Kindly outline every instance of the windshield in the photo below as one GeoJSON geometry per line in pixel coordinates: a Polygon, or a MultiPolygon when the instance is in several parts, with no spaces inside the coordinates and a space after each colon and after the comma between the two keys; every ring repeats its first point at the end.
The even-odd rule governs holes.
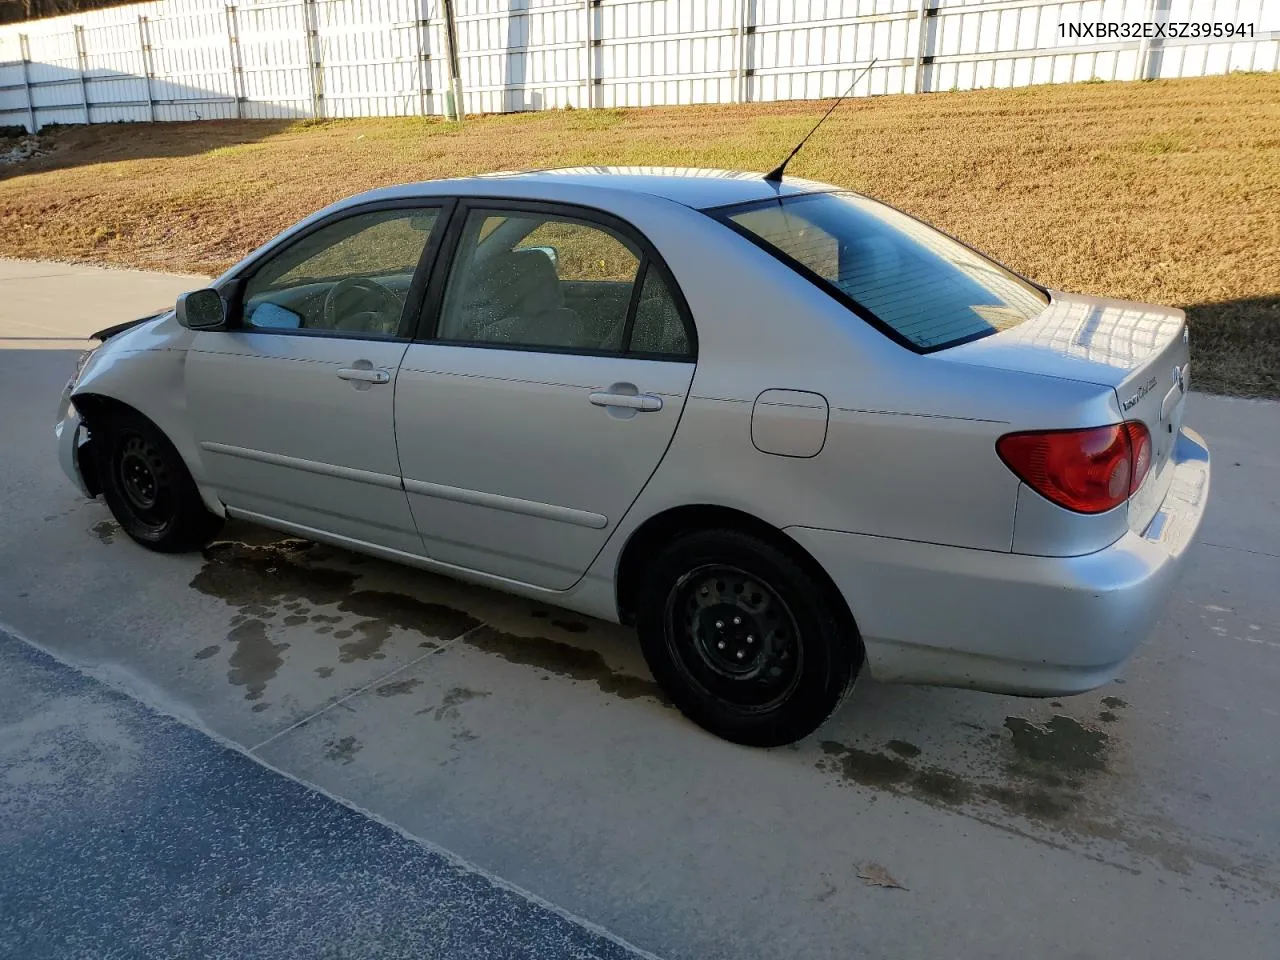
{"type": "Polygon", "coordinates": [[[839,192],[793,196],[718,210],[716,215],[847,304],[895,339],[921,352],[932,352],[1015,326],[1043,311],[1049,302],[1043,292],[999,265],[931,227],[885,205],[851,193],[839,192]]]}

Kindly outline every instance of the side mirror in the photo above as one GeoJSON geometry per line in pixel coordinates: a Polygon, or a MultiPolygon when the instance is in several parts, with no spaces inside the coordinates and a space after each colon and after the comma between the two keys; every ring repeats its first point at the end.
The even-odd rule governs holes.
{"type": "Polygon", "coordinates": [[[558,249],[552,246],[538,246],[526,248],[544,254],[551,262],[553,267],[558,271],[558,249]]]}
{"type": "Polygon", "coordinates": [[[226,305],[218,291],[211,287],[181,294],[178,298],[175,311],[178,322],[188,329],[209,331],[225,329],[227,317],[226,305]]]}

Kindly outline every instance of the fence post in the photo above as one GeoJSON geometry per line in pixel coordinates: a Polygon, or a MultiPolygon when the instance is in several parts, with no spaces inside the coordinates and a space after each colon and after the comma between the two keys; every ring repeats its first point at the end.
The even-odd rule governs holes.
{"type": "Polygon", "coordinates": [[[592,108],[594,104],[594,96],[592,70],[593,52],[592,32],[593,10],[594,5],[593,0],[584,0],[584,31],[583,65],[582,72],[584,88],[583,105],[587,108],[592,108]]]}
{"type": "Polygon", "coordinates": [[[319,119],[325,117],[323,64],[318,29],[318,18],[316,0],[302,0],[308,53],[313,118],[319,119]]]}
{"type": "Polygon", "coordinates": [[[155,122],[155,103],[152,90],[152,80],[153,72],[151,48],[149,33],[148,18],[140,15],[137,21],[144,79],[147,97],[148,121],[155,122]]]}
{"type": "Polygon", "coordinates": [[[22,73],[27,102],[27,108],[30,131],[33,135],[37,132],[35,108],[29,69],[30,62],[29,39],[27,33],[20,33],[18,37],[22,64],[22,73]]]}
{"type": "Polygon", "coordinates": [[[79,84],[84,115],[84,124],[91,124],[89,102],[87,96],[86,74],[87,70],[87,58],[83,35],[84,30],[83,25],[73,25],[73,33],[79,71],[79,84]]]}
{"type": "Polygon", "coordinates": [[[237,7],[229,3],[225,8],[228,45],[228,67],[231,84],[231,91],[235,104],[235,119],[243,119],[243,105],[246,98],[243,80],[242,60],[240,51],[237,7]]]}
{"type": "Polygon", "coordinates": [[[743,103],[750,101],[750,48],[754,38],[753,9],[753,0],[739,0],[738,19],[734,32],[737,36],[736,64],[734,98],[735,102],[743,103]]]}
{"type": "Polygon", "coordinates": [[[465,118],[464,94],[461,73],[455,14],[452,0],[441,0],[445,22],[446,50],[449,74],[449,82],[445,100],[445,114],[447,119],[460,121],[465,118]]]}
{"type": "MultiPolygon", "coordinates": [[[[1153,79],[1159,76],[1163,56],[1164,40],[1158,37],[1153,39],[1144,36],[1140,43],[1135,68],[1135,80],[1153,79]]],[[[1147,0],[1144,21],[1157,26],[1168,22],[1170,7],[1170,0],[1147,0]]]]}
{"type": "MultiPolygon", "coordinates": [[[[1144,35],[1140,40],[1134,68],[1134,80],[1141,80],[1146,78],[1146,65],[1150,48],[1150,40],[1144,35]]],[[[1146,0],[1143,19],[1145,23],[1151,23],[1153,19],[1155,0],[1146,0]]]]}
{"type": "Polygon", "coordinates": [[[430,92],[429,36],[430,26],[430,13],[424,14],[425,0],[418,0],[415,6],[417,13],[416,25],[417,33],[417,68],[418,72],[417,87],[419,106],[419,116],[428,116],[428,99],[430,92]]]}
{"type": "Polygon", "coordinates": [[[925,92],[925,70],[932,62],[933,57],[929,55],[930,46],[929,37],[929,20],[936,15],[936,10],[932,5],[932,0],[919,0],[917,8],[918,40],[914,60],[912,93],[920,93],[925,92]]]}

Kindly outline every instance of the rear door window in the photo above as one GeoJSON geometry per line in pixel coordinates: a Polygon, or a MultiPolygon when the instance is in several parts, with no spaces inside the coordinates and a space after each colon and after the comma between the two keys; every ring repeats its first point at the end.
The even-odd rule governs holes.
{"type": "Polygon", "coordinates": [[[875,323],[891,337],[920,352],[930,352],[1013,327],[1043,311],[1049,302],[1042,291],[1003,267],[935,229],[885,205],[854,194],[841,192],[794,196],[715,211],[715,215],[875,323]]]}
{"type": "Polygon", "coordinates": [[[664,359],[691,358],[692,346],[683,315],[661,271],[636,240],[604,224],[550,211],[492,209],[486,206],[468,211],[444,292],[436,336],[442,342],[522,349],[643,356],[664,359]]]}

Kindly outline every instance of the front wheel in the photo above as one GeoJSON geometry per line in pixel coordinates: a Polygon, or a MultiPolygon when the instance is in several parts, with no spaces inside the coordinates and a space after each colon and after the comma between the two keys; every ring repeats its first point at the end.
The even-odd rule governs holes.
{"type": "Polygon", "coordinates": [[[124,531],[138,543],[159,552],[181,552],[202,548],[220,528],[222,520],[207,509],[185,464],[168,438],[146,418],[134,412],[114,410],[90,422],[93,454],[105,501],[124,531]]]}
{"type": "Polygon", "coordinates": [[[817,729],[841,703],[861,665],[861,643],[824,588],[786,552],[761,539],[733,530],[692,533],[669,544],[651,563],[642,589],[637,623],[641,646],[652,673],[672,701],[689,719],[726,740],[753,746],[776,746],[797,741],[817,729]]]}

